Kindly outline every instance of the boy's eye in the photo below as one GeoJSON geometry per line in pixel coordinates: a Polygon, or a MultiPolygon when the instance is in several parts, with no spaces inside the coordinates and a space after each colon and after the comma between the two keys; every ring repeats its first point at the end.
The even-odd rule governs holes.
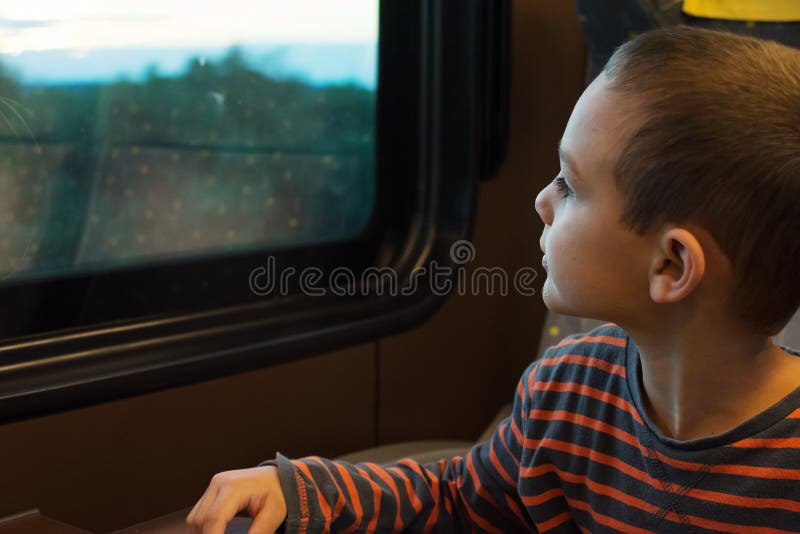
{"type": "Polygon", "coordinates": [[[554,182],[561,196],[564,198],[571,196],[574,194],[572,190],[569,186],[564,178],[559,176],[560,177],[555,178],[554,182]]]}

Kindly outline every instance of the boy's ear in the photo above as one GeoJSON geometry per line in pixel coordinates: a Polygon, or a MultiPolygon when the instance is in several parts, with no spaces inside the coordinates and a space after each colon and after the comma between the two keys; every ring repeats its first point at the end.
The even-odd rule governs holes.
{"type": "Polygon", "coordinates": [[[650,295],[652,300],[657,303],[668,303],[677,302],[687,297],[692,292],[702,279],[705,273],[706,264],[704,251],[698,239],[688,230],[681,228],[672,228],[661,234],[650,273],[650,295]]]}

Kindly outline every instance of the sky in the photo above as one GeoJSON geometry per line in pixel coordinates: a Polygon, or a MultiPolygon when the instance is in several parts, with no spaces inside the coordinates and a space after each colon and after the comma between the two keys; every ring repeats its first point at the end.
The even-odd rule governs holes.
{"type": "Polygon", "coordinates": [[[177,73],[190,57],[200,55],[218,56],[235,43],[243,47],[246,57],[271,74],[302,77],[318,83],[351,79],[363,85],[374,85],[378,31],[378,0],[124,0],[79,0],[71,2],[60,0],[0,0],[0,62],[13,68],[25,83],[50,83],[91,81],[123,75],[134,78],[141,76],[148,65],[157,63],[161,74],[177,73]]]}

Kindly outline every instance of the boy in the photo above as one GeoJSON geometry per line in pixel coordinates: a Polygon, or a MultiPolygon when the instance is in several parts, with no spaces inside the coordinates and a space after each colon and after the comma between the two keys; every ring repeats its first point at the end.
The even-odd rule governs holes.
{"type": "Polygon", "coordinates": [[[462,457],[423,465],[404,459],[393,466],[349,465],[314,457],[291,461],[281,456],[257,468],[217,474],[186,520],[193,532],[220,534],[239,509],[255,517],[250,532],[272,532],[283,524],[286,532],[402,532],[792,532],[800,528],[800,357],[773,345],[770,338],[788,322],[800,303],[800,75],[800,52],[777,44],[709,30],[676,27],[647,33],[622,46],[577,102],[559,145],[562,172],[536,198],[536,210],[546,225],[540,240],[547,277],[542,294],[546,306],[555,312],[614,321],[583,336],[573,336],[552,347],[525,371],[518,387],[512,416],[501,424],[491,439],[462,457]]]}

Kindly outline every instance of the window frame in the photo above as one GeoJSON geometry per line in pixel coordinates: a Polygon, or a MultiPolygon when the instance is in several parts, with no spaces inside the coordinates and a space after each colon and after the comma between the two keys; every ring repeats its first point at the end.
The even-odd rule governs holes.
{"type": "Polygon", "coordinates": [[[382,0],[380,6],[376,124],[376,197],[374,214],[363,232],[351,241],[291,249],[271,250],[228,257],[76,276],[53,281],[29,281],[0,288],[0,300],[16,304],[0,307],[0,422],[16,420],[270,366],[396,333],[422,323],[440,307],[446,297],[427,288],[408,295],[307,296],[297,293],[287,296],[255,297],[248,284],[249,274],[272,254],[280,266],[319,267],[325,272],[342,265],[357,273],[368,267],[390,267],[405,281],[419,268],[436,261],[438,265],[454,267],[449,250],[454,242],[471,237],[479,178],[498,166],[504,154],[508,80],[498,75],[496,57],[507,57],[510,1],[382,0]],[[210,303],[206,280],[211,280],[226,297],[210,303]],[[486,34],[502,41],[487,46],[486,34]],[[153,302],[167,302],[154,312],[153,302]],[[485,17],[487,9],[496,10],[494,17],[485,17]],[[485,21],[497,26],[487,33],[485,21]]]}

